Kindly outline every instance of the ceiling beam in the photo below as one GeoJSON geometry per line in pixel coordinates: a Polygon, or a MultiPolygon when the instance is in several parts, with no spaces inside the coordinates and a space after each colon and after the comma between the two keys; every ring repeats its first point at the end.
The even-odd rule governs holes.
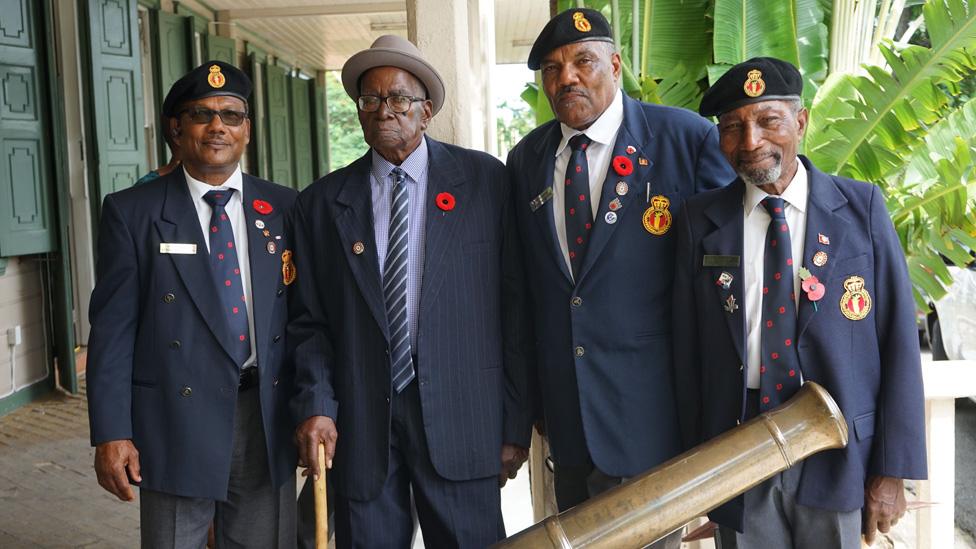
{"type": "Polygon", "coordinates": [[[218,14],[227,18],[223,20],[260,19],[315,16],[346,15],[352,15],[406,12],[405,1],[394,1],[392,2],[367,2],[325,5],[311,5],[269,8],[260,8],[219,10],[218,14]]]}

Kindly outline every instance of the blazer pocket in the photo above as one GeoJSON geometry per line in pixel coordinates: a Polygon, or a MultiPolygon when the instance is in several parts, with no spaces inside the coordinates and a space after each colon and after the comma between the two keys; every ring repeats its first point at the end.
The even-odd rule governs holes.
{"type": "Polygon", "coordinates": [[[861,441],[873,437],[875,428],[875,412],[873,411],[862,415],[855,417],[853,421],[854,429],[857,440],[861,441]]]}
{"type": "Polygon", "coordinates": [[[844,278],[851,275],[858,274],[866,270],[870,267],[869,257],[867,253],[839,260],[833,270],[831,279],[844,278]]]}
{"type": "Polygon", "coordinates": [[[158,383],[146,380],[141,380],[133,378],[131,381],[131,385],[136,387],[149,388],[155,388],[158,383]]]}
{"type": "Polygon", "coordinates": [[[640,332],[635,335],[636,339],[651,339],[665,336],[669,334],[669,330],[665,328],[665,329],[652,330],[648,331],[640,332]]]}

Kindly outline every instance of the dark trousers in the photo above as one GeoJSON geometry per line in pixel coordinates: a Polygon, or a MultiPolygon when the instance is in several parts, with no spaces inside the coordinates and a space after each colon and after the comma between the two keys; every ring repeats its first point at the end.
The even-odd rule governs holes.
{"type": "Polygon", "coordinates": [[[411,496],[415,506],[425,546],[433,548],[484,548],[505,537],[500,505],[500,493],[497,476],[463,481],[450,481],[438,475],[431,462],[424,429],[417,380],[392,398],[391,442],[389,467],[386,480],[380,496],[368,501],[353,500],[336,493],[336,548],[391,549],[409,548],[413,540],[414,524],[411,507],[411,496]]]}

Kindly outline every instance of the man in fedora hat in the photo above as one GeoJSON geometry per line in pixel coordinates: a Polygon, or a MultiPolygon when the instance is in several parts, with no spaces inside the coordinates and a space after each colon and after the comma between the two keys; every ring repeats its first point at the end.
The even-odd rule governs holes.
{"type": "Polygon", "coordinates": [[[524,300],[519,259],[508,206],[509,188],[504,166],[490,155],[442,143],[423,135],[432,117],[442,107],[445,91],[440,75],[408,40],[385,35],[347,61],[342,70],[343,88],[357,104],[364,137],[370,149],[358,160],[312,184],[299,197],[292,219],[298,275],[289,324],[289,342],[294,348],[299,388],[292,407],[301,422],[296,434],[301,462],[317,471],[316,447],[324,442],[336,492],[336,539],[338,547],[408,547],[413,534],[412,500],[428,547],[484,547],[505,536],[500,511],[499,483],[515,473],[527,454],[532,419],[522,402],[526,389],[526,345],[531,341],[521,309],[524,300]]]}
{"type": "Polygon", "coordinates": [[[130,483],[139,485],[142,547],[203,547],[211,521],[215,526],[217,547],[293,547],[295,542],[295,452],[290,441],[294,426],[288,408],[293,376],[286,364],[283,336],[287,319],[285,294],[291,281],[289,241],[284,233],[285,217],[296,197],[295,191],[242,173],[238,164],[251,135],[247,100],[251,90],[251,80],[235,66],[212,60],[192,70],[174,83],[163,104],[162,115],[169,120],[172,140],[181,154],[182,166],[149,182],[106,196],[102,209],[96,285],[91,297],[91,331],[88,368],[89,415],[98,483],[121,500],[135,499],[130,483]]]}
{"type": "Polygon", "coordinates": [[[902,478],[926,478],[926,460],[923,388],[912,291],[904,256],[879,187],[823,173],[797,152],[810,116],[801,101],[802,77],[796,67],[779,59],[760,57],[733,66],[706,91],[699,109],[703,115],[718,117],[721,151],[740,177],[727,187],[688,199],[679,217],[674,295],[674,349],[684,439],[688,447],[707,440],[788,400],[808,380],[827,388],[846,418],[849,441],[846,448],[816,454],[709,513],[720,526],[720,546],[764,549],[774,547],[860,549],[862,529],[868,543],[898,521],[906,509],[902,478]]]}
{"type": "MultiPolygon", "coordinates": [[[[671,356],[670,297],[674,243],[671,215],[689,195],[726,184],[734,175],[719,154],[715,127],[693,112],[634,101],[620,90],[621,60],[614,48],[609,22],[596,10],[571,8],[557,15],[542,29],[531,50],[527,66],[542,73],[542,86],[557,118],[528,134],[510,153],[508,165],[516,195],[515,205],[536,316],[536,354],[543,414],[554,465],[556,501],[563,511],[676,455],[680,450],[671,356]]],[[[676,534],[661,545],[676,547],[681,538],[676,534]]]]}

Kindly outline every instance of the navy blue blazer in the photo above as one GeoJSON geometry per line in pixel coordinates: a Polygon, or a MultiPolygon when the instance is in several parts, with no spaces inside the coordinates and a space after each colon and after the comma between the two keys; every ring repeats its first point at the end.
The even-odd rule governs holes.
{"type": "Polygon", "coordinates": [[[647,208],[647,183],[651,195],[668,198],[672,215],[689,195],[729,183],[735,177],[719,151],[715,126],[690,111],[641,103],[624,97],[624,120],[618,132],[613,154],[630,158],[634,172],[620,177],[611,166],[606,177],[590,243],[575,286],[556,237],[555,223],[563,223],[562,212],[553,212],[551,199],[533,211],[531,202],[552,184],[556,148],[562,136],[558,122],[552,121],[533,131],[512,150],[507,163],[514,185],[518,228],[523,242],[531,305],[535,314],[536,358],[546,427],[554,461],[563,465],[585,465],[591,462],[604,473],[615,476],[633,476],[679,453],[680,445],[671,358],[671,283],[673,274],[674,228],[659,236],[645,230],[642,218],[647,208]],[[607,224],[605,217],[619,181],[628,183],[614,224],[607,224]]]}
{"type": "MultiPolygon", "coordinates": [[[[863,507],[865,479],[873,475],[919,479],[926,478],[924,401],[914,303],[904,255],[880,190],[876,186],[819,172],[805,157],[800,157],[809,172],[809,194],[803,258],[793,265],[804,266],[826,286],[826,292],[815,308],[805,295],[799,298],[797,349],[804,379],[820,383],[834,398],[847,420],[850,439],[847,449],[831,450],[813,456],[804,463],[797,500],[806,506],[847,512],[863,507]],[[862,277],[873,304],[864,320],[849,320],[840,312],[845,280],[854,275],[862,277]],[[818,268],[811,260],[818,251],[826,252],[828,261],[818,268]]],[[[743,414],[745,403],[746,315],[759,313],[745,310],[742,267],[703,267],[703,254],[742,256],[744,183],[737,179],[731,186],[689,199],[677,222],[678,255],[675,264],[674,313],[674,349],[683,434],[686,447],[695,445],[734,427],[743,414]],[[715,283],[724,270],[734,277],[729,291],[715,283]],[[730,293],[741,306],[730,315],[722,306],[730,293]]],[[[742,530],[742,498],[738,498],[709,515],[719,523],[742,530]]]]}
{"type": "MultiPolygon", "coordinates": [[[[522,311],[522,268],[508,201],[509,185],[503,164],[489,155],[428,139],[429,157],[426,220],[426,251],[418,314],[417,379],[431,463],[440,476],[456,481],[498,474],[502,441],[529,446],[531,415],[524,407],[529,333],[522,311]],[[456,205],[451,211],[441,211],[434,198],[443,191],[453,194],[456,205]]],[[[300,194],[292,218],[298,276],[290,300],[289,346],[294,346],[298,392],[291,406],[299,422],[317,415],[332,417],[337,423],[338,438],[333,470],[336,489],[350,499],[367,500],[377,497],[387,477],[389,457],[391,380],[388,325],[376,252],[369,173],[371,153],[313,183],[300,194]]]]}
{"type": "MultiPolygon", "coordinates": [[[[91,297],[87,384],[92,444],[131,438],[139,453],[143,488],[182,496],[226,500],[230,468],[239,371],[229,348],[231,337],[220,306],[204,235],[181,168],[150,182],[108,195],[104,200],[98,239],[97,283],[91,297]],[[196,244],[196,254],[161,254],[160,243],[196,244]]],[[[283,221],[296,196],[296,191],[244,174],[243,199],[247,228],[252,300],[262,416],[272,480],[277,486],[293,477],[297,461],[292,436],[294,426],[287,407],[294,375],[286,366],[284,336],[287,316],[281,254],[289,246],[283,221]],[[274,207],[271,213],[263,216],[252,207],[253,200],[264,200],[274,207]],[[262,219],[271,236],[266,238],[254,222],[262,219]],[[276,242],[276,254],[268,253],[267,241],[276,242]]]]}

